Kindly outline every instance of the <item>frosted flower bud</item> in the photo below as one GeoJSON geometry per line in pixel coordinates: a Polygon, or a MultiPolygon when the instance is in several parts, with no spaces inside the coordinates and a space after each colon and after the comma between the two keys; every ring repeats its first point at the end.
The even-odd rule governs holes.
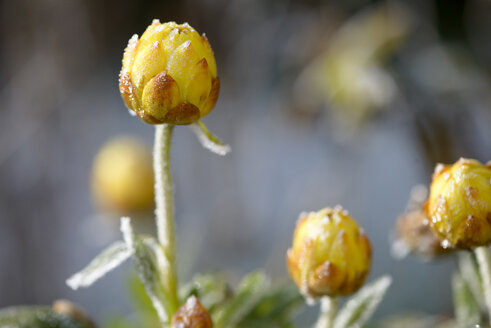
{"type": "Polygon", "coordinates": [[[93,197],[96,204],[104,211],[119,213],[125,213],[149,210],[153,207],[154,199],[152,156],[150,150],[144,142],[132,137],[125,136],[113,138],[109,141],[100,149],[95,158],[93,163],[91,183],[93,197]]]}
{"type": "Polygon", "coordinates": [[[440,164],[436,167],[431,185],[429,199],[425,206],[427,215],[430,219],[430,226],[435,233],[443,243],[453,245],[459,248],[471,248],[491,244],[491,163],[484,165],[475,160],[462,158],[452,165],[444,165],[440,164]]]}
{"type": "Polygon", "coordinates": [[[303,295],[309,297],[332,296],[342,296],[352,294],[362,286],[369,272],[371,264],[371,245],[366,235],[353,218],[351,218],[345,210],[338,206],[333,209],[326,208],[319,211],[301,214],[296,227],[293,238],[293,246],[287,252],[287,265],[290,274],[303,295]]]}
{"type": "Polygon", "coordinates": [[[200,302],[195,296],[190,296],[187,300],[172,317],[172,328],[212,328],[213,324],[210,315],[200,302]]]}
{"type": "Polygon", "coordinates": [[[197,33],[193,28],[186,23],[181,25],[174,22],[162,23],[155,19],[139,39],[136,34],[131,38],[125,50],[120,74],[119,85],[120,92],[127,107],[136,113],[140,119],[149,124],[175,124],[180,125],[193,123],[208,114],[214,107],[218,97],[220,85],[213,51],[206,37],[197,33]]]}

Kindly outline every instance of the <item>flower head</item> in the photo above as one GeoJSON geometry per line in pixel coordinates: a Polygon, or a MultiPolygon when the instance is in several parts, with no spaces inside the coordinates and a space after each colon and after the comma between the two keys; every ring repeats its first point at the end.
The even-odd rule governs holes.
{"type": "Polygon", "coordinates": [[[440,240],[460,248],[468,248],[491,244],[491,164],[483,165],[475,160],[462,158],[453,165],[438,165],[435,170],[431,186],[429,199],[425,206],[427,214],[430,219],[430,226],[440,240]]]}
{"type": "Polygon", "coordinates": [[[348,295],[358,290],[363,284],[370,269],[371,259],[371,245],[365,233],[358,226],[355,220],[348,215],[348,213],[338,206],[333,209],[326,208],[316,212],[304,213],[300,215],[293,237],[293,246],[287,251],[287,265],[291,276],[303,294],[310,297],[348,295]]]}
{"type": "Polygon", "coordinates": [[[195,296],[190,296],[187,300],[179,309],[172,318],[172,328],[212,328],[213,324],[210,315],[200,302],[195,296]]]}
{"type": "Polygon", "coordinates": [[[117,137],[107,142],[100,150],[95,157],[92,170],[92,191],[96,204],[104,210],[120,213],[124,212],[143,211],[151,208],[153,204],[153,173],[151,152],[143,141],[131,137],[126,136],[122,137],[117,137]]]}
{"type": "Polygon", "coordinates": [[[186,23],[181,25],[174,22],[162,23],[155,19],[139,39],[136,34],[130,39],[128,45],[125,49],[119,83],[119,89],[126,106],[135,112],[144,122],[152,124],[191,124],[206,115],[213,109],[217,100],[220,86],[213,52],[207,39],[204,35],[200,36],[193,28],[186,23]]]}

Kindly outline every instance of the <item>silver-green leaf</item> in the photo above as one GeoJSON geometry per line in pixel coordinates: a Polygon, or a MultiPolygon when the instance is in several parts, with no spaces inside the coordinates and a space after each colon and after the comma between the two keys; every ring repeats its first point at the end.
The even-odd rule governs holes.
{"type": "Polygon", "coordinates": [[[101,278],[107,273],[115,268],[131,256],[131,251],[123,241],[117,241],[104,250],[101,254],[91,261],[88,266],[83,269],[79,272],[75,274],[66,281],[67,285],[73,289],[76,290],[81,287],[87,287],[91,285],[96,281],[101,278]]]}
{"type": "Polygon", "coordinates": [[[223,156],[230,152],[230,145],[225,144],[209,131],[205,125],[200,121],[196,122],[198,123],[194,123],[189,126],[192,131],[194,132],[202,146],[212,152],[223,156]]]}
{"type": "Polygon", "coordinates": [[[375,311],[392,281],[390,276],[386,275],[367,285],[351,298],[340,311],[335,319],[333,327],[336,328],[349,328],[360,327],[369,320],[375,311]]]}
{"type": "Polygon", "coordinates": [[[263,297],[264,293],[269,289],[270,282],[266,275],[260,272],[256,272],[248,275],[240,283],[232,299],[227,302],[224,306],[213,313],[214,328],[233,328],[237,326],[242,319],[244,319],[263,297]]]}
{"type": "Polygon", "coordinates": [[[168,305],[166,301],[168,298],[162,283],[157,260],[161,255],[156,253],[154,248],[149,246],[148,238],[144,239],[136,235],[133,229],[129,218],[125,217],[121,219],[121,230],[126,244],[132,252],[137,274],[144,286],[147,294],[151,301],[160,319],[163,324],[167,323],[168,319],[166,309],[168,309],[168,305]]]}
{"type": "Polygon", "coordinates": [[[452,282],[453,299],[456,319],[460,326],[465,327],[481,323],[481,313],[479,304],[476,300],[470,288],[460,274],[456,273],[453,277],[452,282]]]}

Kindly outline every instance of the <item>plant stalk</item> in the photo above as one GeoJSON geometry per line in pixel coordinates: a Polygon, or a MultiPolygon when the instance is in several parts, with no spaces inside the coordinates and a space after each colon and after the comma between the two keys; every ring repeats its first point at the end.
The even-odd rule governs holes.
{"type": "Polygon", "coordinates": [[[170,155],[172,135],[174,126],[166,124],[156,125],[153,155],[153,162],[155,185],[155,198],[156,210],[155,210],[158,240],[162,247],[167,260],[166,270],[162,273],[162,278],[169,297],[169,318],[177,311],[179,305],[177,293],[178,280],[177,274],[175,236],[174,225],[173,202],[173,188],[170,167],[170,155]]]}
{"type": "Polygon", "coordinates": [[[320,314],[317,323],[315,324],[315,328],[332,328],[333,326],[335,317],[336,317],[338,305],[338,298],[325,296],[321,298],[320,314]]]}
{"type": "Polygon", "coordinates": [[[481,246],[474,249],[474,250],[478,264],[479,270],[482,280],[484,297],[486,306],[488,311],[488,316],[491,324],[491,257],[490,252],[488,246],[481,246]]]}

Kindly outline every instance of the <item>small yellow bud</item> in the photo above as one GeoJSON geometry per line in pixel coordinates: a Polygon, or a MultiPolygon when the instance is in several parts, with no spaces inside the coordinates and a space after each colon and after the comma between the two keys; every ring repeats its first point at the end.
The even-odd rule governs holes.
{"type": "Polygon", "coordinates": [[[369,240],[363,230],[359,228],[355,220],[348,215],[349,214],[339,206],[333,209],[326,208],[316,212],[302,213],[297,223],[293,238],[293,246],[287,251],[287,265],[291,276],[303,294],[310,297],[331,296],[339,296],[348,295],[358,290],[363,284],[370,269],[371,261],[371,246],[369,240]]]}
{"type": "Polygon", "coordinates": [[[210,315],[200,302],[195,296],[190,296],[187,300],[172,317],[172,328],[212,328],[213,324],[210,315]]]}
{"type": "Polygon", "coordinates": [[[471,248],[491,244],[491,164],[483,165],[475,160],[462,158],[452,166],[439,164],[435,170],[430,190],[430,197],[425,206],[427,214],[430,219],[430,226],[435,233],[444,243],[453,245],[459,248],[471,248]]]}
{"type": "Polygon", "coordinates": [[[124,136],[115,138],[106,143],[99,151],[94,160],[92,172],[92,192],[96,203],[101,209],[114,212],[121,213],[147,210],[153,207],[153,173],[151,152],[144,142],[138,139],[124,136]]]}
{"type": "Polygon", "coordinates": [[[120,74],[119,85],[120,92],[127,107],[136,112],[140,119],[149,124],[189,124],[208,114],[213,108],[217,100],[220,86],[214,55],[208,40],[204,35],[200,36],[193,28],[186,23],[181,25],[171,22],[161,24],[158,20],[154,21],[143,34],[140,40],[136,34],[130,39],[125,50],[120,74]]]}

